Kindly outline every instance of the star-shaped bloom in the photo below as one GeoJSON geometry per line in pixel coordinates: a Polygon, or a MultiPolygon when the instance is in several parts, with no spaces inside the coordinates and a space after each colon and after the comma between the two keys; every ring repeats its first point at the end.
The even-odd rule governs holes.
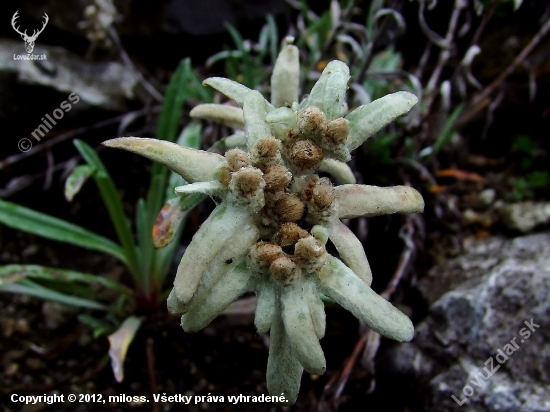
{"type": "Polygon", "coordinates": [[[401,342],[412,339],[414,330],[410,319],[371,289],[372,275],[362,244],[340,219],[396,213],[411,213],[423,211],[423,197],[414,189],[403,185],[384,188],[355,184],[353,174],[345,162],[350,159],[350,152],[391,121],[407,112],[418,100],[409,92],[393,93],[347,113],[346,92],[350,71],[342,61],[332,61],[327,65],[308,97],[298,103],[299,67],[297,47],[286,45],[278,57],[271,80],[272,94],[270,103],[260,93],[228,79],[211,77],[204,82],[232,99],[239,107],[223,105],[199,105],[190,113],[194,117],[219,121],[244,133],[237,132],[231,139],[239,148],[228,150],[224,156],[183,147],[164,141],[131,137],[108,140],[105,145],[131,151],[163,164],[183,177],[190,184],[176,188],[179,194],[202,193],[221,199],[218,205],[194,236],[178,267],[173,289],[168,298],[169,312],[182,316],[182,327],[187,331],[196,331],[205,327],[231,303],[245,293],[253,292],[258,296],[254,322],[260,333],[270,332],[270,346],[267,370],[268,390],[275,395],[284,394],[287,403],[295,403],[303,370],[321,375],[327,367],[319,340],[325,335],[325,314],[322,293],[351,312],[377,332],[401,342]],[[339,259],[327,253],[325,246],[329,239],[338,251],[339,259]],[[339,185],[334,186],[331,179],[318,177],[317,171],[328,172],[339,185]]]}

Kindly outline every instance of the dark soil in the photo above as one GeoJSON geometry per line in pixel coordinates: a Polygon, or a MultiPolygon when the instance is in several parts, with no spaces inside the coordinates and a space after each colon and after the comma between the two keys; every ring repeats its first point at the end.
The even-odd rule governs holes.
{"type": "MultiPolygon", "coordinates": [[[[225,411],[236,410],[254,411],[281,410],[276,404],[241,403],[237,406],[230,404],[226,397],[234,395],[256,396],[268,393],[265,378],[268,350],[268,337],[257,333],[253,324],[253,315],[237,315],[221,316],[200,332],[189,334],[181,329],[178,319],[167,314],[164,308],[146,317],[129,349],[125,364],[124,381],[119,383],[115,380],[107,354],[109,347],[106,337],[93,339],[91,329],[79,322],[77,317],[82,311],[20,295],[2,295],[0,302],[0,328],[2,335],[0,342],[0,404],[5,411],[84,411],[101,410],[124,411],[151,411],[153,407],[153,394],[205,396],[225,396],[225,403],[207,402],[183,406],[173,402],[157,403],[158,411],[199,410],[225,411]],[[25,395],[56,394],[101,394],[105,403],[78,403],[22,405],[11,402],[11,394],[25,395]],[[109,396],[146,396],[151,402],[109,402],[109,396]]],[[[359,323],[353,316],[340,308],[327,307],[327,334],[321,342],[327,359],[327,372],[322,376],[303,375],[300,396],[292,411],[310,411],[315,409],[325,386],[341,369],[359,339],[359,323]]],[[[26,245],[25,260],[50,266],[55,265],[70,268],[94,267],[100,274],[116,270],[116,262],[96,254],[62,246],[3,228],[2,235],[12,239],[3,250],[2,258],[5,263],[13,263],[21,246],[26,245]],[[68,256],[79,256],[75,260],[68,256]]],[[[396,400],[385,398],[378,408],[379,392],[367,395],[370,380],[363,369],[358,365],[353,371],[341,398],[341,411],[371,410],[387,411],[390,404],[396,400]]],[[[398,403],[393,410],[402,410],[407,401],[401,398],[398,403]]]]}

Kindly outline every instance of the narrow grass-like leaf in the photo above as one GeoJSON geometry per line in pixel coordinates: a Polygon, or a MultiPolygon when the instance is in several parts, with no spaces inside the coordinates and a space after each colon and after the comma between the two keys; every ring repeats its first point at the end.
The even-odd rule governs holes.
{"type": "Polygon", "coordinates": [[[454,132],[454,125],[456,121],[461,114],[464,108],[464,103],[461,103],[455,108],[446,120],[442,128],[440,133],[433,146],[433,150],[431,151],[431,155],[434,155],[440,151],[444,146],[448,144],[452,137],[454,132]]]}
{"type": "Polygon", "coordinates": [[[76,139],[74,143],[81,155],[90,166],[95,168],[96,172],[94,175],[94,179],[98,187],[103,200],[108,210],[109,215],[124,250],[129,270],[137,277],[140,272],[133,235],[130,227],[130,223],[125,214],[121,198],[107,170],[94,150],[84,142],[76,139]]]}
{"type": "Polygon", "coordinates": [[[236,45],[241,54],[242,62],[243,60],[242,67],[243,83],[247,86],[254,89],[257,85],[257,79],[255,78],[254,67],[254,63],[251,56],[250,52],[247,48],[242,37],[238,31],[231,25],[227,24],[226,28],[236,45]]]}
{"type": "Polygon", "coordinates": [[[268,14],[267,19],[267,24],[269,37],[268,38],[270,41],[270,48],[271,62],[275,62],[277,58],[278,54],[279,44],[279,39],[278,28],[275,20],[272,14],[268,14]]]}
{"type": "Polygon", "coordinates": [[[106,334],[111,332],[113,328],[113,325],[109,323],[86,314],[82,314],[78,316],[79,321],[92,328],[94,340],[106,334]]]}
{"type": "MultiPolygon", "coordinates": [[[[160,140],[166,140],[173,143],[176,139],[183,111],[184,100],[189,97],[185,92],[187,79],[186,76],[190,69],[190,61],[187,59],[181,61],[171,79],[167,89],[158,123],[156,137],[160,140]]],[[[154,224],[154,217],[164,202],[163,196],[168,177],[168,170],[161,164],[154,162],[151,168],[151,179],[149,189],[146,198],[146,208],[149,213],[148,219],[148,224],[154,224]]]]}
{"type": "Polygon", "coordinates": [[[0,287],[27,278],[44,281],[72,283],[77,282],[89,285],[99,285],[125,295],[131,296],[133,292],[129,288],[117,282],[102,276],[96,275],[65,269],[54,268],[37,265],[25,265],[14,264],[10,265],[0,266],[0,287]]]}
{"type": "Polygon", "coordinates": [[[158,139],[171,141],[172,143],[176,139],[182,114],[183,106],[186,96],[184,92],[186,85],[186,80],[185,75],[188,70],[189,63],[187,59],[181,61],[179,65],[171,79],[167,89],[159,119],[156,136],[158,139]]]}
{"type": "MultiPolygon", "coordinates": [[[[151,234],[150,217],[143,198],[139,198],[136,209],[136,223],[138,243],[137,247],[139,251],[138,256],[138,260],[143,276],[143,285],[145,294],[149,295],[151,288],[151,274],[154,249],[151,234]]],[[[159,195],[163,195],[161,191],[159,195]]]]}
{"type": "Polygon", "coordinates": [[[98,251],[109,254],[117,258],[126,264],[127,259],[122,248],[117,244],[109,239],[76,225],[68,222],[4,200],[0,200],[0,223],[15,229],[34,234],[52,240],[68,243],[88,249],[98,251]]]}
{"type": "Polygon", "coordinates": [[[24,279],[16,283],[10,283],[0,287],[0,292],[6,292],[20,294],[34,297],[67,305],[83,308],[97,310],[107,311],[110,308],[106,305],[92,300],[65,294],[49,289],[27,279],[24,279]]]}

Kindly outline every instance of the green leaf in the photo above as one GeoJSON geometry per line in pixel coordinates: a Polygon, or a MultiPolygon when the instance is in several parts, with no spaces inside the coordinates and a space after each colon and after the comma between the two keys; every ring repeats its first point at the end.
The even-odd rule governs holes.
{"type": "Polygon", "coordinates": [[[82,308],[107,311],[109,308],[107,305],[91,300],[79,297],[64,294],[40,285],[27,279],[23,279],[16,283],[11,283],[1,286],[0,287],[0,291],[4,292],[20,294],[30,296],[63,304],[82,308]]]}
{"type": "Polygon", "coordinates": [[[539,189],[544,188],[550,186],[550,172],[546,171],[535,171],[526,175],[525,178],[528,186],[534,189],[539,189]]]}
{"type": "Polygon", "coordinates": [[[250,52],[247,48],[242,37],[238,31],[234,27],[227,23],[226,28],[236,45],[238,50],[241,54],[242,64],[241,70],[242,70],[243,79],[242,83],[247,86],[254,89],[257,85],[257,79],[255,75],[254,64],[250,52]]]}
{"type": "Polygon", "coordinates": [[[433,146],[433,150],[430,155],[434,155],[442,149],[451,139],[455,130],[454,127],[456,121],[461,114],[464,108],[464,103],[461,103],[454,109],[445,122],[440,133],[433,146]]]}
{"type": "Polygon", "coordinates": [[[125,214],[121,198],[116,187],[107,170],[96,153],[91,147],[81,140],[75,139],[74,144],[89,166],[96,168],[94,179],[98,187],[104,203],[107,208],[110,217],[125,254],[127,266],[134,276],[139,276],[140,270],[136,249],[130,223],[125,214]]]}
{"type": "Polygon", "coordinates": [[[4,200],[0,200],[0,223],[12,228],[53,240],[68,243],[88,249],[98,251],[112,255],[127,265],[127,259],[122,248],[114,242],[104,237],[74,224],[65,221],[4,200]]]}
{"type": "Polygon", "coordinates": [[[270,46],[271,62],[275,62],[277,58],[279,46],[279,37],[277,25],[273,15],[268,14],[267,19],[267,23],[268,31],[267,29],[269,44],[270,42],[270,46]]]}
{"type": "Polygon", "coordinates": [[[188,58],[180,63],[169,84],[167,90],[163,103],[162,110],[159,119],[156,135],[158,139],[171,141],[172,143],[176,139],[180,121],[182,116],[183,105],[186,97],[184,91],[186,87],[186,80],[185,75],[188,68],[188,58]]]}
{"type": "Polygon", "coordinates": [[[67,179],[65,183],[65,189],[64,191],[65,197],[70,203],[74,197],[81,189],[90,176],[92,176],[95,171],[94,168],[87,165],[80,165],[75,167],[67,179]]]}
{"type": "Polygon", "coordinates": [[[82,314],[78,316],[79,321],[92,328],[93,332],[93,337],[96,339],[113,331],[113,325],[107,322],[86,314],[82,314]]]}
{"type": "Polygon", "coordinates": [[[512,144],[511,151],[515,153],[519,153],[529,155],[531,156],[537,147],[535,142],[530,136],[526,135],[518,135],[515,139],[512,144]]]}
{"type": "MultiPolygon", "coordinates": [[[[189,99],[194,92],[198,93],[205,103],[211,101],[211,97],[201,84],[192,67],[189,59],[185,59],[179,65],[168,86],[157,128],[157,138],[161,140],[166,140],[172,142],[176,140],[180,122],[183,112],[183,107],[185,100],[189,99]]],[[[164,203],[165,199],[164,195],[166,188],[168,177],[168,172],[167,168],[160,164],[154,163],[151,169],[151,179],[149,189],[146,198],[146,208],[148,212],[147,225],[152,228],[156,214],[164,203]]]]}
{"type": "Polygon", "coordinates": [[[71,283],[78,282],[88,285],[98,285],[112,290],[122,294],[132,295],[132,291],[118,282],[111,280],[102,276],[84,273],[72,270],[55,268],[37,265],[25,265],[14,264],[10,265],[0,266],[0,286],[16,282],[22,279],[29,278],[36,280],[46,281],[71,283]]]}
{"type": "Polygon", "coordinates": [[[182,131],[180,135],[177,140],[178,145],[195,149],[200,149],[201,140],[202,132],[202,127],[200,122],[190,122],[182,131]]]}
{"type": "MultiPolygon", "coordinates": [[[[151,286],[151,269],[154,249],[151,237],[151,218],[146,208],[145,202],[142,197],[138,201],[136,209],[136,221],[139,255],[138,253],[139,264],[141,269],[143,290],[147,296],[149,295],[151,286]]],[[[162,196],[162,191],[158,194],[162,196]]]]}

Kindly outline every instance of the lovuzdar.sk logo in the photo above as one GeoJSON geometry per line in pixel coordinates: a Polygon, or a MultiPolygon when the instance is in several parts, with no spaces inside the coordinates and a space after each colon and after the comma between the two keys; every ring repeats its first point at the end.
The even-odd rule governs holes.
{"type": "Polygon", "coordinates": [[[21,32],[18,25],[16,27],[18,16],[19,11],[17,10],[14,14],[12,18],[11,23],[13,28],[21,37],[24,40],[27,53],[26,55],[20,55],[14,54],[14,60],[46,60],[47,58],[45,54],[36,55],[32,53],[34,49],[36,40],[39,35],[43,31],[47,24],[49,20],[48,15],[44,12],[42,28],[38,30],[33,30],[33,35],[28,35],[26,30],[21,32]]]}

